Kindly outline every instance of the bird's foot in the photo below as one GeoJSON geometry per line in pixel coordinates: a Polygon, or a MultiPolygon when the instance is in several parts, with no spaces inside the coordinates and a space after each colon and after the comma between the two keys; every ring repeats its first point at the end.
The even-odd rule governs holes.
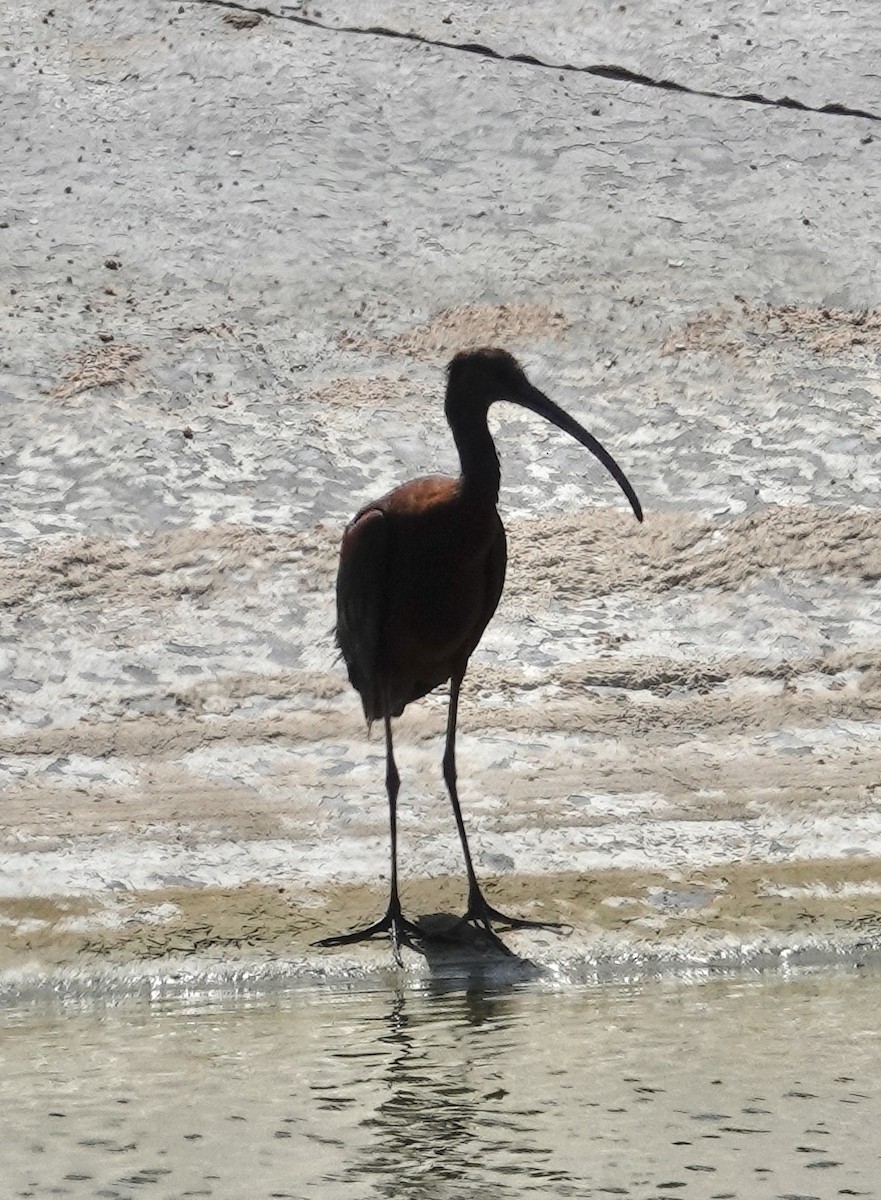
{"type": "Polygon", "coordinates": [[[405,946],[418,951],[425,935],[417,925],[403,917],[399,905],[392,903],[384,916],[378,921],[364,928],[320,939],[312,944],[323,947],[331,947],[352,944],[388,934],[396,964],[401,965],[400,947],[405,946]]]}
{"type": "Polygon", "coordinates": [[[461,921],[480,926],[498,945],[503,945],[491,926],[494,922],[506,930],[527,929],[540,929],[564,935],[572,934],[572,926],[564,923],[515,917],[505,914],[488,903],[480,890],[471,892],[467,911],[461,921]]]}

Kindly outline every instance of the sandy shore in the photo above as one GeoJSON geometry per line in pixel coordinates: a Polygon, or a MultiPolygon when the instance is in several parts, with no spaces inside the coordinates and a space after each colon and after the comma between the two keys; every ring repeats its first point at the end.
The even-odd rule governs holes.
{"type": "MultiPolygon", "coordinates": [[[[666,92],[646,85],[489,60],[463,51],[264,18],[244,28],[215,6],[118,4],[17,6],[7,40],[0,244],[9,264],[0,296],[3,509],[0,513],[0,969],[15,975],[187,958],[323,963],[311,941],[379,914],[388,866],[381,743],[370,742],[332,642],[334,565],[342,526],[360,503],[410,475],[456,467],[442,412],[443,364],[463,344],[500,343],[519,355],[534,381],[602,438],[634,480],[648,517],[638,528],[601,472],[575,444],[512,409],[496,416],[510,557],[506,596],[469,670],[461,715],[460,784],[478,867],[501,905],[573,924],[568,941],[512,936],[511,944],[546,963],[671,956],[686,961],[806,948],[868,956],[881,946],[881,572],[877,249],[878,139],[871,119],[666,92]]],[[[398,725],[405,899],[413,914],[462,909],[460,852],[439,775],[444,696],[414,706],[398,725]]],[[[780,96],[799,87],[806,104],[869,104],[846,23],[815,17],[823,61],[790,63],[783,17],[718,67],[682,32],[698,86],[780,96]]],[[[526,52],[539,32],[511,21],[482,31],[505,53],[526,52]]],[[[453,6],[449,40],[476,40],[469,7],[453,6]]],[[[635,71],[642,43],[622,25],[618,62],[635,71]]],[[[371,21],[418,20],[392,6],[371,21]]],[[[601,24],[610,57],[617,33],[601,24]]],[[[549,33],[542,54],[563,52],[549,33]]]]}

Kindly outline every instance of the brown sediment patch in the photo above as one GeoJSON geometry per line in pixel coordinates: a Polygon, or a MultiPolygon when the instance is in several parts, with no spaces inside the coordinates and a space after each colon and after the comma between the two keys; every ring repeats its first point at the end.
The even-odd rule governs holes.
{"type": "Polygon", "coordinates": [[[0,968],[26,961],[60,965],[98,957],[118,961],[133,961],[185,954],[243,955],[261,946],[289,945],[313,924],[278,887],[251,883],[237,888],[172,888],[110,897],[99,895],[69,899],[0,899],[0,968]]]}
{"type": "Polygon", "coordinates": [[[781,691],[775,694],[739,696],[696,694],[684,697],[665,697],[634,700],[629,696],[586,695],[577,699],[543,698],[538,705],[481,705],[473,728],[466,714],[460,727],[470,732],[478,729],[519,730],[536,733],[585,734],[625,737],[651,736],[658,744],[681,740],[683,736],[711,730],[717,736],[748,735],[795,727],[814,728],[831,719],[859,721],[876,718],[881,711],[881,694],[877,691],[781,691]]]}
{"type": "MultiPolygon", "coordinates": [[[[515,610],[526,600],[534,610],[536,598],[567,601],[637,589],[659,594],[676,588],[733,590],[764,572],[807,572],[873,581],[881,579],[881,534],[877,512],[796,506],[763,510],[722,524],[674,513],[651,514],[642,527],[611,508],[590,508],[576,514],[508,521],[510,563],[504,603],[515,610]]],[[[215,592],[231,584],[240,588],[243,573],[250,582],[280,565],[297,570],[302,595],[332,594],[342,528],[321,524],[305,532],[268,532],[237,525],[217,525],[208,530],[171,530],[128,541],[93,537],[65,539],[20,556],[0,555],[0,608],[31,608],[47,598],[69,602],[98,597],[111,602],[144,604],[215,592]]]]}
{"type": "Polygon", "coordinates": [[[835,355],[861,348],[872,350],[881,349],[881,310],[867,310],[853,311],[836,308],[814,308],[795,305],[783,306],[767,305],[749,310],[769,331],[775,338],[782,338],[806,345],[818,355],[835,355]]]}
{"type": "MultiPolygon", "coordinates": [[[[833,940],[847,934],[876,940],[881,934],[881,863],[871,859],[845,858],[776,863],[744,863],[684,871],[612,870],[585,875],[568,871],[537,875],[514,874],[486,878],[486,892],[492,903],[511,913],[572,924],[579,947],[588,950],[613,935],[619,946],[650,952],[653,946],[693,948],[695,939],[749,945],[757,939],[805,935],[833,940]]],[[[14,900],[0,899],[0,970],[28,965],[77,966],[106,961],[119,963],[184,958],[263,959],[304,954],[317,938],[372,922],[385,909],[385,885],[325,885],[308,893],[255,883],[235,888],[166,888],[117,896],[14,900]]],[[[406,879],[401,893],[408,915],[463,912],[466,886],[460,877],[406,879]]],[[[504,935],[513,948],[528,947],[528,940],[513,933],[504,935]]]]}
{"type": "Polygon", "coordinates": [[[21,965],[22,961],[37,960],[46,965],[73,961],[81,948],[83,938],[74,932],[78,922],[94,923],[104,904],[98,897],[72,897],[54,897],[0,898],[0,969],[21,965]]]}
{"type": "Polygon", "coordinates": [[[238,746],[260,744],[300,744],[352,733],[363,728],[363,720],[353,705],[349,713],[324,712],[310,706],[297,711],[252,718],[206,718],[187,712],[171,715],[136,715],[123,720],[83,721],[69,727],[50,727],[0,737],[0,753],[119,755],[123,757],[172,759],[198,748],[232,741],[238,746]]]}
{"type": "Polygon", "coordinates": [[[236,709],[241,702],[256,697],[266,700],[294,701],[311,709],[322,702],[336,699],[349,688],[343,668],[335,671],[307,670],[284,670],[271,673],[219,673],[210,679],[173,687],[167,694],[175,700],[179,712],[186,711],[199,715],[210,709],[214,717],[226,715],[236,709]]]}
{"type": "Polygon", "coordinates": [[[141,348],[129,345],[110,343],[96,348],[88,347],[71,356],[69,370],[62,380],[52,388],[50,394],[58,399],[68,399],[79,394],[96,388],[130,382],[132,378],[129,368],[142,359],[144,352],[141,348]]]}
{"type": "Polygon", "coordinates": [[[585,658],[574,664],[555,664],[546,671],[527,671],[514,665],[498,666],[476,661],[468,668],[469,691],[499,692],[528,698],[529,692],[553,685],[556,695],[578,695],[590,689],[610,687],[635,692],[649,691],[660,697],[688,690],[705,696],[718,687],[746,680],[786,685],[789,693],[798,686],[800,677],[817,675],[829,677],[827,686],[834,691],[845,686],[833,677],[855,671],[860,690],[874,691],[879,688],[878,674],[881,670],[881,651],[865,649],[836,651],[801,658],[767,659],[737,655],[697,660],[656,656],[630,657],[627,652],[628,634],[615,639],[614,646],[602,656],[585,658]]]}
{"type": "Polygon", "coordinates": [[[734,590],[763,572],[802,572],[853,577],[867,581],[881,580],[881,531],[877,512],[823,509],[811,505],[766,509],[722,524],[675,514],[651,514],[642,526],[627,520],[617,511],[596,508],[584,513],[510,523],[507,599],[517,601],[520,596],[553,595],[556,599],[581,598],[638,589],[664,593],[676,588],[734,590]]]}
{"type": "MultiPolygon", "coordinates": [[[[695,698],[747,682],[779,686],[779,691],[762,693],[775,702],[790,703],[810,676],[812,692],[833,696],[846,690],[862,693],[869,708],[881,690],[881,650],[866,649],[834,651],[802,658],[768,659],[738,655],[699,660],[656,656],[628,656],[626,635],[621,636],[613,650],[569,664],[556,663],[544,670],[486,663],[478,654],[469,666],[462,710],[491,707],[493,695],[511,702],[529,702],[531,693],[552,687],[556,699],[576,699],[607,688],[630,692],[648,692],[660,699],[692,693],[695,698]],[[841,677],[846,673],[853,676],[846,684],[841,677]]],[[[255,697],[302,702],[328,702],[350,692],[341,666],[333,671],[289,670],[272,673],[222,674],[172,690],[180,711],[201,715],[209,706],[214,719],[234,713],[222,712],[224,701],[232,711],[240,701],[255,697]]]]}
{"type": "Polygon", "coordinates": [[[42,546],[25,555],[0,555],[0,608],[32,608],[42,600],[81,601],[96,597],[125,604],[173,600],[188,596],[201,596],[220,590],[235,573],[246,571],[251,582],[267,567],[301,563],[313,591],[331,588],[340,531],[319,525],[306,533],[269,533],[240,525],[218,525],[206,530],[183,529],[151,533],[134,542],[100,537],[72,538],[42,546]]]}
{"type": "MultiPolygon", "coordinates": [[[[586,738],[650,738],[655,747],[672,745],[703,731],[715,736],[752,735],[788,728],[817,728],[832,719],[859,721],[876,718],[881,711],[881,686],[878,673],[870,669],[849,686],[802,687],[790,676],[774,689],[685,689],[677,695],[667,686],[657,694],[623,694],[579,681],[576,668],[558,689],[552,672],[546,682],[553,685],[554,694],[528,703],[534,680],[522,685],[516,674],[484,674],[477,662],[464,690],[459,728],[464,732],[498,731],[569,734],[586,738]],[[475,695],[488,684],[502,695],[496,703],[475,695]]],[[[362,712],[340,669],[339,676],[328,675],[326,690],[351,701],[337,706],[318,705],[295,694],[286,709],[251,717],[200,712],[201,702],[183,702],[170,714],[130,714],[123,719],[83,720],[71,725],[36,728],[0,736],[0,753],[8,755],[82,755],[168,762],[199,748],[264,745],[292,747],[365,737],[362,712]]],[[[441,736],[446,723],[445,696],[440,692],[434,700],[408,709],[399,726],[402,738],[414,742],[441,736]]],[[[861,754],[868,763],[869,751],[863,747],[861,754]]],[[[683,679],[690,667],[683,664],[683,679]]]]}
{"type": "Polygon", "coordinates": [[[792,305],[754,305],[742,299],[739,309],[724,307],[700,313],[682,328],[671,333],[660,348],[664,355],[693,351],[708,351],[736,356],[779,346],[792,346],[808,350],[820,356],[834,356],[866,351],[874,353],[881,349],[881,310],[848,310],[839,308],[792,305]]]}
{"type": "Polygon", "coordinates": [[[710,351],[735,356],[745,351],[745,329],[739,337],[731,330],[738,317],[736,310],[724,308],[698,314],[681,328],[670,333],[661,346],[661,355],[698,351],[710,351]]]}
{"type": "Polygon", "coordinates": [[[387,376],[350,376],[334,378],[319,387],[309,390],[308,399],[318,405],[341,406],[350,409],[402,408],[416,404],[423,406],[431,395],[440,394],[441,388],[407,379],[387,376]]]}
{"type": "Polygon", "coordinates": [[[881,932],[881,864],[875,859],[833,859],[778,863],[741,863],[681,872],[611,871],[585,877],[571,872],[529,880],[542,896],[549,896],[561,918],[581,927],[592,925],[606,931],[620,931],[636,925],[640,936],[684,937],[698,929],[705,933],[729,934],[750,939],[761,934],[807,930],[833,935],[844,927],[874,924],[877,932],[881,932]]]}
{"type": "Polygon", "coordinates": [[[443,310],[427,323],[388,337],[375,337],[346,331],[338,337],[340,347],[368,354],[389,354],[430,362],[442,361],[460,350],[489,345],[512,349],[526,341],[542,338],[562,339],[571,324],[560,309],[540,304],[500,304],[464,306],[443,310]]]}

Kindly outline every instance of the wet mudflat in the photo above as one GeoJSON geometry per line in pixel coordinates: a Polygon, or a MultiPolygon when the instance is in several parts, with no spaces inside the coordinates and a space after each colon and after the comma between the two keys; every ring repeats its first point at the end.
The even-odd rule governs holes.
{"type": "Polygon", "coordinates": [[[881,1037],[877,1025],[877,974],[827,973],[787,979],[762,977],[555,989],[546,984],[500,990],[408,986],[360,990],[277,990],[246,1000],[229,993],[163,1005],[6,1010],[0,1053],[0,1102],[4,1116],[0,1169],[6,1197],[227,1198],[538,1196],[802,1200],[848,1196],[881,1197],[881,1037]]]}

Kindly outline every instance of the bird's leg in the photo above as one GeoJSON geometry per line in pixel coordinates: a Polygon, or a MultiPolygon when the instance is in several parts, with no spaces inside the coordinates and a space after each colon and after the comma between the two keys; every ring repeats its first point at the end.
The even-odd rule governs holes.
{"type": "Polygon", "coordinates": [[[388,933],[391,942],[395,961],[401,966],[400,946],[405,945],[413,948],[414,942],[425,937],[417,926],[403,917],[398,891],[397,860],[397,833],[396,810],[400,779],[394,758],[390,717],[385,717],[386,748],[386,783],[389,805],[391,857],[391,875],[389,904],[385,916],[370,926],[344,934],[332,936],[318,940],[314,945],[325,946],[335,946],[355,943],[388,933]]]}
{"type": "Polygon", "coordinates": [[[511,953],[494,932],[490,923],[494,921],[509,929],[536,928],[562,932],[567,926],[554,922],[530,920],[507,915],[492,907],[484,896],[476,876],[470,851],[458,796],[455,747],[459,693],[464,675],[464,670],[451,678],[450,696],[445,749],[443,760],[443,775],[450,797],[464,856],[468,882],[468,908],[462,920],[471,923],[478,923],[490,937],[493,943],[507,954],[511,953]]]}

